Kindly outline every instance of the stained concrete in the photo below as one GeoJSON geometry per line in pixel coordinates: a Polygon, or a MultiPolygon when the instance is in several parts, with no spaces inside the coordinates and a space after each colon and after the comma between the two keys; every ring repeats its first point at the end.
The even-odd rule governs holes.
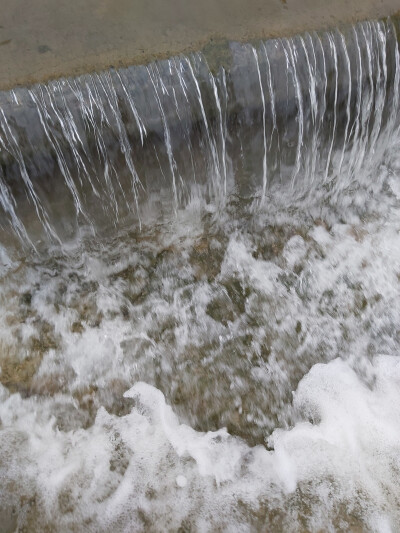
{"type": "Polygon", "coordinates": [[[175,0],[4,0],[0,14],[0,89],[7,89],[19,85],[26,85],[62,76],[70,76],[107,68],[147,62],[154,59],[199,49],[212,40],[227,39],[240,41],[294,34],[303,30],[323,29],[358,20],[389,16],[400,9],[400,0],[175,0]]]}

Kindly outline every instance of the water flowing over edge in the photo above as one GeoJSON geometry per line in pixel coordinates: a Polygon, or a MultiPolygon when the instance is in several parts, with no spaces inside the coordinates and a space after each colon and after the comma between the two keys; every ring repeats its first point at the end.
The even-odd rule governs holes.
{"type": "Polygon", "coordinates": [[[362,166],[370,166],[398,126],[399,76],[399,55],[396,29],[393,21],[360,23],[344,30],[300,35],[289,39],[273,39],[254,46],[231,43],[222,55],[228,68],[220,67],[213,74],[201,52],[143,66],[59,80],[30,88],[0,93],[0,219],[1,241],[6,245],[15,235],[20,243],[35,249],[43,241],[61,243],[87,226],[93,234],[129,221],[141,222],[143,204],[155,196],[177,208],[199,195],[223,203],[228,194],[259,195],[261,203],[270,191],[279,188],[298,197],[306,195],[316,186],[330,189],[352,187],[362,166]]]}
{"type": "Polygon", "coordinates": [[[0,295],[1,358],[0,413],[0,516],[4,529],[110,531],[179,530],[183,531],[346,530],[396,531],[400,523],[398,489],[400,288],[398,113],[399,58],[394,26],[389,22],[365,22],[347,30],[275,40],[255,46],[230,44],[228,68],[212,73],[202,55],[59,82],[6,94],[1,115],[3,237],[0,295]],[[10,227],[29,251],[20,261],[8,256],[10,227]],[[89,238],[68,247],[67,239],[86,230],[89,238]],[[108,225],[112,229],[104,239],[96,239],[108,225]],[[44,254],[40,240],[54,245],[44,254]]]}

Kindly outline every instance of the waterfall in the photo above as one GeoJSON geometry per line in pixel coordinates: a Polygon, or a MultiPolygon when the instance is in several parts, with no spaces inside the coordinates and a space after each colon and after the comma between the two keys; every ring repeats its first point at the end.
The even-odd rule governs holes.
{"type": "Polygon", "coordinates": [[[34,247],[38,239],[59,242],[85,224],[94,232],[106,224],[114,226],[125,220],[140,220],[141,203],[153,193],[167,192],[176,208],[188,201],[195,190],[221,201],[234,189],[245,195],[258,194],[264,198],[270,188],[277,185],[307,192],[314,183],[328,183],[345,174],[348,182],[356,179],[361,165],[379,149],[379,138],[389,138],[398,123],[399,55],[395,27],[391,21],[359,23],[343,32],[308,33],[287,39],[274,39],[254,45],[229,43],[229,68],[209,69],[205,55],[199,53],[140,66],[65,79],[0,93],[0,224],[3,240],[14,234],[22,244],[34,247]]]}
{"type": "Polygon", "coordinates": [[[399,531],[400,384],[400,140],[399,91],[400,85],[399,18],[250,43],[211,43],[200,52],[143,65],[53,81],[0,93],[0,527],[6,533],[17,531],[399,531]]]}

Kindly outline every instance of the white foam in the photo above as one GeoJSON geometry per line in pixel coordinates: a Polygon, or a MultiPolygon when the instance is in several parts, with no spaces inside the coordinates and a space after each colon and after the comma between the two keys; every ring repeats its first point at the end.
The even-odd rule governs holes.
{"type": "Polygon", "coordinates": [[[378,356],[370,364],[369,371],[376,381],[371,389],[361,380],[349,364],[339,359],[324,365],[318,364],[303,378],[294,396],[294,404],[299,414],[299,421],[292,430],[276,430],[269,441],[275,451],[269,452],[261,447],[252,449],[238,439],[229,436],[226,431],[199,433],[178,421],[159,390],[143,383],[136,384],[125,395],[136,399],[136,406],[128,416],[116,417],[100,408],[94,425],[86,430],[59,432],[51,413],[51,401],[23,400],[16,394],[2,402],[0,410],[3,429],[0,435],[0,449],[3,457],[12,457],[18,438],[18,454],[2,466],[2,478],[5,483],[12,479],[21,494],[34,490],[45,514],[43,518],[48,523],[56,516],[61,529],[90,518],[95,528],[106,529],[117,519],[126,529],[142,526],[140,517],[151,509],[150,523],[157,529],[165,518],[166,506],[170,509],[173,528],[189,516],[198,525],[204,515],[219,510],[208,525],[225,523],[232,527],[240,516],[228,516],[243,497],[256,508],[259,500],[266,497],[272,512],[277,503],[284,509],[296,489],[311,483],[312,493],[319,500],[317,505],[305,497],[305,502],[329,514],[319,518],[318,528],[328,528],[334,511],[335,502],[345,501],[347,506],[363,506],[363,522],[381,532],[399,523],[397,495],[400,444],[400,363],[397,357],[378,356]],[[65,514],[60,513],[59,504],[64,497],[71,509],[65,514]],[[184,489],[186,496],[173,496],[174,491],[184,489]],[[118,458],[124,464],[118,468],[118,458]]]}
{"type": "Polygon", "coordinates": [[[179,214],[172,229],[162,225],[134,242],[122,238],[119,244],[71,256],[39,265],[22,264],[14,275],[6,272],[0,289],[1,377],[15,373],[0,390],[0,508],[19,507],[18,525],[34,531],[44,527],[66,532],[84,526],[90,531],[174,530],[182,528],[197,530],[344,530],[356,527],[382,532],[399,530],[400,406],[399,324],[400,318],[400,211],[394,179],[385,171],[375,179],[387,183],[366,208],[362,219],[353,205],[339,217],[333,210],[325,222],[310,223],[307,214],[293,210],[276,212],[272,206],[239,219],[218,213],[213,221],[197,202],[179,214]],[[21,382],[18,372],[25,361],[38,367],[21,382]],[[219,422],[211,431],[201,431],[210,412],[219,422]],[[221,259],[210,270],[208,247],[221,259]]]}

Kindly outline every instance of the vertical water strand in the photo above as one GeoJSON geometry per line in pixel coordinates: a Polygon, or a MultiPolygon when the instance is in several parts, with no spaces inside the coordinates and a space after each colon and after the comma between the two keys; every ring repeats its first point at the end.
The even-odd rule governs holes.
{"type": "MultiPolygon", "coordinates": [[[[323,88],[322,95],[320,101],[319,120],[318,133],[319,135],[321,131],[323,134],[326,126],[327,97],[328,79],[327,66],[325,52],[323,44],[321,39],[319,35],[315,34],[316,41],[318,42],[321,55],[322,59],[322,66],[323,88]]],[[[321,146],[321,152],[318,156],[318,170],[322,170],[320,168],[323,163],[323,146],[321,146]]]]}
{"type": "Polygon", "coordinates": [[[153,78],[154,74],[152,64],[146,67],[151,82],[153,87],[158,107],[160,112],[163,125],[164,133],[164,140],[168,158],[172,179],[173,192],[174,200],[174,208],[176,213],[178,206],[178,195],[176,181],[176,163],[173,155],[171,142],[170,133],[163,107],[158,91],[156,84],[158,80],[153,78]]]}
{"type": "Polygon", "coordinates": [[[0,122],[8,147],[0,134],[0,143],[6,151],[12,155],[17,162],[20,172],[21,177],[27,190],[28,197],[32,202],[34,206],[36,214],[45,231],[47,236],[61,245],[62,244],[57,234],[50,224],[47,214],[36,193],[27,171],[23,155],[17,140],[13,134],[3,110],[0,107],[0,122]]]}
{"type": "Polygon", "coordinates": [[[153,142],[152,146],[153,146],[154,153],[156,157],[159,169],[164,180],[164,183],[167,183],[167,179],[160,161],[159,156],[155,145],[153,142]]]}
{"type": "Polygon", "coordinates": [[[38,109],[39,116],[42,116],[44,120],[41,122],[47,137],[57,156],[59,167],[69,187],[76,206],[77,213],[82,212],[81,203],[78,190],[76,186],[75,181],[71,173],[62,148],[62,142],[64,138],[70,145],[70,137],[68,127],[64,122],[57,111],[48,85],[39,85],[36,90],[38,94],[32,92],[31,96],[34,100],[38,109]],[[60,124],[62,138],[57,133],[56,122],[60,124]]]}
{"type": "Polygon", "coordinates": [[[263,113],[262,117],[263,125],[263,140],[264,144],[263,167],[262,186],[261,205],[264,201],[266,192],[267,182],[267,150],[266,127],[266,109],[264,91],[262,83],[261,76],[258,59],[257,52],[253,46],[252,51],[254,56],[258,77],[260,89],[263,113]]]}
{"type": "MultiPolygon", "coordinates": [[[[191,111],[190,101],[188,95],[188,90],[183,74],[183,65],[181,59],[173,58],[173,67],[177,76],[180,87],[189,112],[191,111]]],[[[197,180],[196,175],[195,160],[193,154],[193,147],[188,124],[182,124],[183,127],[186,144],[188,148],[190,156],[193,180],[196,185],[197,180]]]]}
{"type": "MultiPolygon", "coordinates": [[[[102,193],[102,184],[100,180],[100,175],[103,175],[106,181],[109,185],[108,188],[107,203],[100,202],[102,210],[107,213],[106,205],[108,205],[111,199],[114,215],[117,216],[118,208],[111,180],[109,177],[107,149],[104,144],[102,131],[99,131],[96,122],[94,108],[100,109],[101,103],[97,97],[92,95],[92,92],[89,86],[89,82],[91,75],[74,80],[68,80],[67,82],[70,89],[77,101],[79,111],[85,128],[86,136],[92,132],[94,135],[98,161],[103,159],[106,162],[102,173],[98,172],[95,164],[89,150],[85,153],[91,166],[93,178],[97,182],[97,187],[92,180],[90,181],[94,195],[98,198],[103,198],[102,193]],[[85,87],[87,94],[82,94],[85,87]]],[[[100,111],[101,122],[102,124],[104,111],[100,111]]]]}
{"type": "Polygon", "coordinates": [[[312,52],[313,64],[313,71],[315,79],[316,113],[315,147],[312,159],[312,174],[311,185],[313,184],[320,170],[320,164],[323,153],[324,142],[323,135],[325,127],[326,100],[327,82],[327,76],[325,55],[320,38],[317,34],[308,34],[308,42],[312,52]]]}
{"type": "Polygon", "coordinates": [[[373,73],[374,75],[373,54],[371,48],[371,39],[367,36],[369,29],[368,24],[364,23],[360,25],[361,31],[365,44],[367,56],[367,71],[369,87],[368,100],[365,100],[363,123],[363,143],[362,160],[360,157],[357,168],[357,173],[361,167],[368,152],[368,148],[370,136],[370,127],[371,117],[373,121],[374,109],[375,86],[373,73]]]}
{"type": "Polygon", "coordinates": [[[391,30],[393,33],[392,40],[394,43],[394,77],[392,93],[392,107],[394,112],[390,113],[390,116],[387,128],[387,140],[394,132],[394,137],[398,136],[400,125],[396,128],[396,121],[398,120],[399,106],[400,75],[400,57],[399,46],[398,41],[396,35],[396,29],[391,21],[391,30]]]}
{"type": "Polygon", "coordinates": [[[11,90],[11,95],[12,99],[17,106],[21,105],[19,101],[15,90],[13,90],[15,89],[11,90]]]}
{"type": "Polygon", "coordinates": [[[297,104],[298,135],[296,150],[295,166],[292,173],[291,182],[292,187],[293,187],[301,166],[301,160],[303,144],[304,115],[302,94],[296,68],[296,52],[292,46],[292,40],[285,39],[281,42],[287,59],[287,63],[292,73],[292,77],[295,89],[297,104]],[[285,44],[289,50],[287,52],[286,49],[285,44]]]}
{"type": "Polygon", "coordinates": [[[374,25],[370,24],[371,35],[373,33],[376,45],[375,49],[376,61],[376,81],[375,104],[374,120],[371,135],[369,156],[370,160],[375,154],[378,139],[380,135],[382,126],[383,116],[386,101],[387,81],[386,34],[382,26],[384,24],[379,22],[374,25]]]}
{"type": "Polygon", "coordinates": [[[12,195],[4,179],[3,171],[0,165],[0,204],[3,208],[4,212],[8,214],[11,220],[11,226],[14,231],[18,237],[22,242],[30,247],[35,251],[37,251],[33,243],[29,237],[24,225],[17,215],[15,211],[16,203],[15,199],[12,195]]]}
{"type": "MultiPolygon", "coordinates": [[[[109,125],[103,105],[100,99],[95,94],[95,85],[91,75],[87,75],[83,80],[83,86],[86,91],[86,97],[81,94],[79,101],[80,109],[89,130],[93,132],[98,160],[102,166],[101,176],[104,180],[107,193],[107,205],[111,200],[111,208],[114,214],[114,216],[118,221],[118,215],[119,209],[114,186],[113,179],[116,175],[116,171],[110,159],[104,140],[104,124],[109,125]],[[100,117],[99,124],[96,116],[96,110],[100,117]]],[[[100,187],[104,187],[100,181],[100,176],[92,160],[92,167],[100,187]]],[[[80,94],[80,88],[76,87],[77,94],[80,94]]]]}
{"type": "MultiPolygon", "coordinates": [[[[100,191],[101,185],[100,178],[96,169],[91,152],[88,145],[88,131],[93,131],[95,127],[93,119],[90,115],[85,97],[83,95],[83,89],[81,83],[78,84],[77,80],[71,80],[69,79],[65,81],[68,88],[76,100],[79,117],[82,122],[83,128],[79,128],[77,124],[75,124],[72,113],[69,109],[67,102],[64,97],[64,104],[66,112],[70,117],[71,122],[74,126],[75,136],[79,143],[90,168],[86,170],[85,174],[87,175],[93,193],[97,199],[101,197],[100,191]],[[79,129],[81,130],[79,134],[79,129]]],[[[104,210],[106,205],[102,201],[102,209],[104,210]]]]}
{"type": "Polygon", "coordinates": [[[379,122],[379,105],[378,101],[380,97],[381,73],[381,69],[379,47],[375,41],[375,27],[366,21],[365,25],[368,36],[371,65],[371,77],[373,85],[373,108],[369,116],[367,128],[368,132],[366,158],[364,165],[367,160],[370,162],[374,154],[376,146],[372,143],[375,136],[376,127],[379,122]]]}
{"type": "MultiPolygon", "coordinates": [[[[272,123],[272,131],[270,132],[270,136],[268,150],[271,163],[269,165],[270,179],[278,170],[278,166],[280,166],[280,159],[281,143],[277,121],[276,102],[276,98],[272,73],[271,62],[267,48],[266,43],[262,41],[261,47],[264,53],[267,69],[266,69],[268,93],[271,111],[272,123]],[[272,150],[273,141],[276,140],[276,146],[274,150],[272,150]],[[271,157],[273,157],[273,161],[271,161],[271,157]]],[[[277,42],[274,40],[274,47],[277,48],[277,42]]]]}
{"type": "MultiPolygon", "coordinates": [[[[155,64],[155,67],[162,91],[163,95],[166,95],[168,99],[167,104],[167,114],[169,109],[171,111],[174,103],[175,113],[178,118],[179,124],[182,126],[182,119],[181,114],[183,114],[183,109],[180,109],[177,98],[175,87],[176,80],[175,79],[174,72],[171,66],[171,61],[167,60],[168,71],[170,78],[165,77],[165,81],[169,83],[169,89],[165,86],[164,77],[160,72],[158,63],[155,64]],[[169,101],[173,100],[173,104],[169,101]]],[[[180,186],[179,190],[180,192],[180,202],[183,198],[183,193],[187,193],[191,190],[187,183],[183,179],[177,162],[175,158],[175,168],[180,186]]],[[[181,132],[177,135],[175,131],[175,138],[181,138],[182,131],[184,136],[185,129],[183,126],[181,132]]],[[[173,126],[176,130],[176,124],[173,123],[173,126]]]]}
{"type": "Polygon", "coordinates": [[[109,149],[107,145],[107,139],[111,134],[117,138],[119,142],[119,148],[122,154],[119,128],[118,123],[118,116],[113,112],[112,103],[106,87],[102,82],[99,74],[93,74],[89,76],[90,82],[90,92],[93,108],[97,110],[99,114],[99,130],[108,164],[109,176],[110,181],[114,190],[115,198],[115,214],[116,218],[115,223],[118,223],[119,218],[120,208],[117,195],[119,190],[123,198],[128,212],[133,210],[127,198],[118,173],[113,163],[111,154],[109,154],[109,149]],[[111,109],[111,117],[108,116],[111,109]],[[114,130],[116,125],[117,131],[114,130]]]}
{"type": "Polygon", "coordinates": [[[79,152],[79,148],[80,146],[85,153],[84,145],[79,135],[78,128],[75,123],[74,118],[68,106],[65,96],[65,92],[63,87],[59,81],[55,81],[53,86],[54,90],[54,97],[50,91],[48,86],[46,89],[48,94],[48,98],[54,114],[57,119],[63,134],[72,153],[77,171],[77,176],[80,182],[81,188],[83,188],[87,181],[91,185],[92,190],[96,190],[92,181],[91,176],[79,152]],[[57,100],[60,101],[61,105],[57,105],[57,100]]]}
{"type": "Polygon", "coordinates": [[[104,176],[106,181],[106,185],[111,189],[113,204],[114,224],[118,224],[120,213],[120,207],[117,195],[119,190],[122,195],[125,204],[128,210],[130,210],[130,206],[119,178],[117,171],[112,162],[107,145],[107,137],[111,131],[115,135],[114,128],[106,112],[110,107],[110,97],[103,98],[102,95],[107,95],[106,89],[99,79],[98,74],[93,74],[88,76],[88,83],[86,84],[96,132],[95,137],[100,142],[96,144],[97,151],[101,152],[104,164],[104,176]]]}
{"type": "MultiPolygon", "coordinates": [[[[180,122],[182,121],[181,115],[179,110],[179,106],[177,98],[176,91],[174,86],[172,86],[172,91],[173,99],[175,106],[175,110],[177,115],[180,122]]],[[[170,60],[168,60],[168,61],[170,65],[170,60]]],[[[170,74],[172,75],[172,73],[170,70],[170,74]]]]}
{"type": "MultiPolygon", "coordinates": [[[[206,131],[207,138],[209,147],[210,148],[213,162],[213,169],[212,180],[215,192],[217,193],[220,189],[220,180],[219,168],[220,168],[218,155],[216,149],[214,140],[210,131],[201,93],[199,84],[190,61],[186,59],[188,67],[194,82],[197,97],[200,108],[203,121],[206,131]]],[[[198,54],[193,57],[198,59],[201,63],[202,56],[198,54]]]]}
{"type": "Polygon", "coordinates": [[[342,152],[337,171],[337,175],[340,175],[346,151],[349,145],[349,139],[348,135],[351,117],[351,112],[350,108],[352,95],[352,82],[351,67],[350,58],[348,52],[344,35],[338,30],[338,32],[344,55],[347,69],[348,84],[347,89],[346,116],[346,122],[344,134],[342,152]]]}
{"type": "MultiPolygon", "coordinates": [[[[175,112],[179,122],[182,127],[182,119],[180,109],[177,98],[177,91],[175,90],[174,81],[175,83],[174,75],[171,64],[171,59],[167,60],[169,76],[169,83],[172,93],[172,99],[174,103],[175,107],[175,112]]],[[[181,173],[179,169],[179,165],[177,164],[176,168],[178,175],[182,191],[186,192],[189,187],[188,186],[183,179],[181,173]]],[[[158,69],[158,65],[156,65],[157,71],[160,78],[163,79],[158,69]]],[[[183,126],[182,129],[183,136],[185,139],[185,129],[183,126]]],[[[167,90],[166,93],[171,96],[167,90]]]]}
{"type": "Polygon", "coordinates": [[[145,136],[146,138],[147,132],[144,123],[140,116],[138,112],[135,104],[130,92],[127,88],[125,82],[122,77],[120,72],[117,70],[114,71],[114,73],[117,78],[124,93],[128,102],[130,108],[133,114],[140,136],[142,148],[143,147],[145,136]]]}
{"type": "MultiPolygon", "coordinates": [[[[226,157],[226,128],[224,131],[224,125],[220,98],[218,94],[218,90],[216,82],[214,77],[210,71],[209,75],[210,81],[212,85],[216,104],[218,112],[219,132],[220,130],[221,146],[222,172],[223,172],[223,198],[225,199],[227,192],[227,180],[226,157]]],[[[222,67],[222,74],[221,74],[223,86],[226,88],[225,70],[222,67]]]]}
{"type": "MultiPolygon", "coordinates": [[[[286,150],[283,148],[286,148],[285,143],[287,136],[288,138],[289,113],[289,77],[291,74],[288,55],[281,39],[277,40],[283,52],[285,60],[286,94],[286,114],[283,118],[282,147],[280,154],[280,180],[282,184],[283,178],[283,172],[285,172],[286,161],[285,154],[286,150]]],[[[279,84],[277,89],[279,92],[279,84]]],[[[278,77],[279,73],[278,71],[277,75],[278,77]]]]}
{"type": "Polygon", "coordinates": [[[328,31],[327,35],[333,60],[333,64],[335,80],[334,99],[333,109],[334,117],[332,129],[332,135],[326,163],[325,174],[324,182],[328,182],[329,168],[331,163],[332,153],[334,145],[336,135],[337,121],[337,111],[338,89],[338,71],[337,52],[334,40],[328,31]]]}
{"type": "MultiPolygon", "coordinates": [[[[191,112],[191,108],[190,101],[188,95],[188,89],[184,78],[183,71],[183,63],[181,59],[174,58],[173,62],[173,66],[175,70],[182,93],[185,102],[189,113],[191,112]]],[[[197,181],[196,175],[195,160],[193,154],[193,147],[190,133],[189,126],[186,122],[183,127],[184,127],[184,133],[191,161],[191,165],[193,178],[195,185],[197,181]]]]}
{"type": "MultiPolygon", "coordinates": [[[[223,153],[224,175],[226,184],[228,179],[227,156],[227,147],[226,149],[228,130],[227,124],[228,106],[228,93],[226,77],[226,72],[223,66],[222,68],[221,66],[220,73],[222,88],[221,90],[224,98],[223,115],[224,119],[223,120],[223,140],[224,138],[223,147],[223,153]]],[[[227,184],[225,188],[227,189],[227,184]]]]}
{"type": "MultiPolygon", "coordinates": [[[[103,75],[97,77],[99,83],[108,97],[109,104],[115,121],[117,126],[120,149],[124,156],[125,162],[131,177],[131,188],[136,208],[136,212],[139,219],[139,224],[141,224],[140,219],[139,205],[138,201],[139,189],[143,187],[136,170],[133,160],[131,150],[131,146],[129,142],[127,132],[119,110],[118,99],[111,74],[108,72],[103,75]]],[[[123,187],[120,187],[124,195],[123,187]]],[[[128,203],[128,210],[130,207],[128,203]]]]}
{"type": "MultiPolygon", "coordinates": [[[[188,179],[184,180],[180,172],[178,173],[182,188],[186,193],[189,199],[194,191],[191,184],[197,185],[196,161],[195,161],[193,141],[191,131],[193,116],[193,108],[184,74],[183,59],[177,58],[168,61],[176,113],[182,133],[180,134],[184,141],[184,145],[189,154],[190,162],[190,166],[186,167],[187,158],[183,156],[182,150],[180,150],[181,161],[183,162],[184,171],[188,179]],[[189,179],[188,173],[192,175],[193,181],[189,179]]],[[[196,187],[196,194],[199,192],[196,187]]]]}
{"type": "Polygon", "coordinates": [[[307,150],[306,158],[311,159],[311,165],[307,164],[308,172],[305,170],[305,180],[310,184],[313,182],[315,173],[316,163],[317,139],[318,132],[317,123],[317,117],[318,109],[316,93],[316,58],[314,53],[313,57],[314,61],[312,66],[310,59],[306,43],[303,37],[299,37],[306,59],[309,81],[308,88],[311,108],[312,126],[312,131],[311,150],[307,150]]]}
{"type": "Polygon", "coordinates": [[[168,79],[172,92],[172,96],[175,107],[175,111],[180,123],[182,122],[182,116],[181,118],[180,108],[177,97],[177,92],[175,88],[174,82],[175,82],[174,76],[175,70],[172,69],[172,66],[173,60],[169,59],[167,60],[169,79],[168,79]]]}
{"type": "Polygon", "coordinates": [[[357,27],[353,27],[353,32],[355,40],[357,61],[357,79],[356,84],[357,88],[356,109],[353,125],[350,132],[350,136],[353,135],[352,146],[350,155],[348,175],[348,179],[350,179],[354,173],[357,161],[357,154],[359,153],[361,140],[362,126],[362,101],[363,79],[363,67],[360,44],[358,36],[357,27]]]}
{"type": "Polygon", "coordinates": [[[84,219],[94,231],[94,226],[90,217],[86,212],[82,204],[79,192],[77,188],[73,177],[64,155],[63,147],[61,146],[54,128],[53,120],[47,110],[46,101],[44,95],[44,91],[45,89],[47,93],[49,89],[39,85],[36,90],[38,94],[30,89],[29,91],[32,101],[36,104],[38,115],[46,137],[56,157],[59,169],[72,196],[74,206],[77,225],[79,225],[79,217],[81,214],[84,219]]]}
{"type": "MultiPolygon", "coordinates": [[[[84,96],[82,87],[76,79],[67,79],[66,83],[69,89],[75,98],[77,102],[84,128],[82,135],[87,134],[87,130],[94,130],[94,120],[92,116],[92,111],[84,96]]],[[[81,141],[82,149],[91,167],[93,173],[94,179],[96,179],[98,186],[100,186],[100,182],[90,153],[86,148],[82,139],[81,141]]],[[[91,182],[92,190],[96,197],[100,198],[100,193],[92,180],[91,182]]],[[[98,155],[100,158],[100,154],[98,151],[98,155]]]]}
{"type": "Polygon", "coordinates": [[[274,131],[278,137],[278,145],[279,143],[279,131],[277,125],[277,121],[275,100],[275,96],[273,88],[273,82],[272,77],[271,66],[269,57],[265,43],[263,41],[262,48],[263,48],[267,66],[267,74],[269,95],[270,99],[271,111],[273,127],[271,134],[270,139],[269,149],[271,149],[272,142],[274,131]]]}
{"type": "Polygon", "coordinates": [[[363,70],[365,74],[365,84],[363,84],[360,136],[359,149],[356,155],[356,159],[354,167],[354,175],[358,175],[361,168],[365,160],[366,155],[368,151],[369,135],[369,130],[370,120],[373,115],[374,99],[374,93],[373,70],[372,58],[369,41],[366,35],[365,27],[365,23],[363,23],[356,26],[359,31],[360,42],[363,41],[365,45],[363,49],[366,53],[366,63],[363,70]]]}

